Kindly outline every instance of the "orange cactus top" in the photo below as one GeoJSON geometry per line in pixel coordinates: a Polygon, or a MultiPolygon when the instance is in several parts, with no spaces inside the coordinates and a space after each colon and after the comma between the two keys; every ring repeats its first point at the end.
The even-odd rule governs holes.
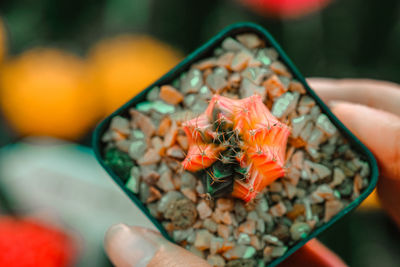
{"type": "Polygon", "coordinates": [[[287,140],[290,133],[289,127],[275,118],[263,103],[260,96],[256,95],[242,99],[232,99],[218,95],[214,95],[204,113],[198,117],[184,123],[184,129],[189,139],[189,149],[187,155],[182,164],[185,169],[194,172],[209,168],[218,160],[222,160],[224,151],[230,148],[227,140],[215,140],[221,136],[225,138],[227,131],[232,133],[228,136],[234,137],[238,144],[236,144],[240,151],[234,151],[236,164],[247,171],[242,179],[235,179],[233,185],[232,196],[242,199],[247,202],[254,198],[259,192],[278,178],[284,176],[284,162],[287,140]]]}

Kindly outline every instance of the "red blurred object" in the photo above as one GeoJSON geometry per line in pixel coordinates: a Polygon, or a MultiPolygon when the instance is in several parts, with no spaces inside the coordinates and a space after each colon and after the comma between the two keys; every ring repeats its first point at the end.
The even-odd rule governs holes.
{"type": "Polygon", "coordinates": [[[330,0],[240,0],[243,4],[251,9],[257,13],[263,15],[267,15],[284,18],[293,18],[300,17],[319,10],[323,8],[332,1],[330,0]]]}
{"type": "Polygon", "coordinates": [[[308,242],[301,248],[280,264],[279,263],[278,267],[294,267],[292,266],[301,267],[347,267],[346,263],[333,252],[326,247],[316,239],[313,239],[308,242]]]}
{"type": "Polygon", "coordinates": [[[10,217],[0,217],[0,266],[17,267],[32,267],[36,266],[47,267],[63,267],[72,266],[76,256],[76,250],[74,245],[72,239],[58,229],[43,224],[32,219],[25,218],[21,219],[10,217]]]}

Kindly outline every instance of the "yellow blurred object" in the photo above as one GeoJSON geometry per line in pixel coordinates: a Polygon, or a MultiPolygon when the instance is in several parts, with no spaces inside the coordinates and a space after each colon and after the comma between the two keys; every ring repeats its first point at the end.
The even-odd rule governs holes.
{"type": "Polygon", "coordinates": [[[379,199],[375,188],[374,190],[362,203],[359,208],[359,209],[363,210],[367,210],[380,209],[381,207],[379,199]]]}
{"type": "Polygon", "coordinates": [[[6,33],[3,21],[0,18],[0,62],[2,62],[5,56],[6,50],[6,33]]]}
{"type": "Polygon", "coordinates": [[[115,110],[164,74],[176,64],[182,56],[170,47],[148,36],[135,36],[125,35],[111,39],[103,40],[92,49],[89,56],[89,61],[91,73],[91,82],[95,89],[100,91],[103,97],[102,102],[103,102],[105,115],[107,115],[115,110]]]}
{"type": "Polygon", "coordinates": [[[74,140],[85,134],[96,121],[100,114],[101,108],[95,90],[87,85],[86,65],[83,60],[71,54],[54,49],[37,48],[28,51],[15,58],[5,62],[0,71],[0,104],[5,116],[12,126],[22,135],[39,135],[50,136],[74,140]]]}

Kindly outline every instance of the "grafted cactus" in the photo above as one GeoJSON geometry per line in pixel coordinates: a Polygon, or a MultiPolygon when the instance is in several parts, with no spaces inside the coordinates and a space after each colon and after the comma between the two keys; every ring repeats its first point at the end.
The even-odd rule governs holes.
{"type": "Polygon", "coordinates": [[[264,188],[278,178],[284,176],[284,161],[286,145],[290,131],[288,126],[278,121],[263,103],[260,96],[256,95],[243,99],[232,99],[218,95],[214,95],[204,113],[198,117],[188,121],[183,125],[189,141],[189,147],[187,155],[182,163],[184,168],[189,171],[194,172],[201,178],[207,193],[213,197],[217,197],[229,195],[242,199],[247,202],[251,200],[264,188]]]}

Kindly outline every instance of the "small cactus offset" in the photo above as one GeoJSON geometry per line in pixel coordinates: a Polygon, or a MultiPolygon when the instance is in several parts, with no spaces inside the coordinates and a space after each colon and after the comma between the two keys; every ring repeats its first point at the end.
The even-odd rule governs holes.
{"type": "Polygon", "coordinates": [[[213,197],[219,197],[229,195],[242,199],[247,202],[251,200],[268,185],[278,178],[284,176],[284,162],[287,139],[290,133],[289,127],[277,120],[263,103],[260,96],[256,95],[242,99],[232,99],[218,95],[214,95],[204,113],[198,117],[184,123],[184,130],[188,136],[189,144],[188,154],[182,163],[184,169],[196,173],[202,180],[206,193],[213,197]]]}

